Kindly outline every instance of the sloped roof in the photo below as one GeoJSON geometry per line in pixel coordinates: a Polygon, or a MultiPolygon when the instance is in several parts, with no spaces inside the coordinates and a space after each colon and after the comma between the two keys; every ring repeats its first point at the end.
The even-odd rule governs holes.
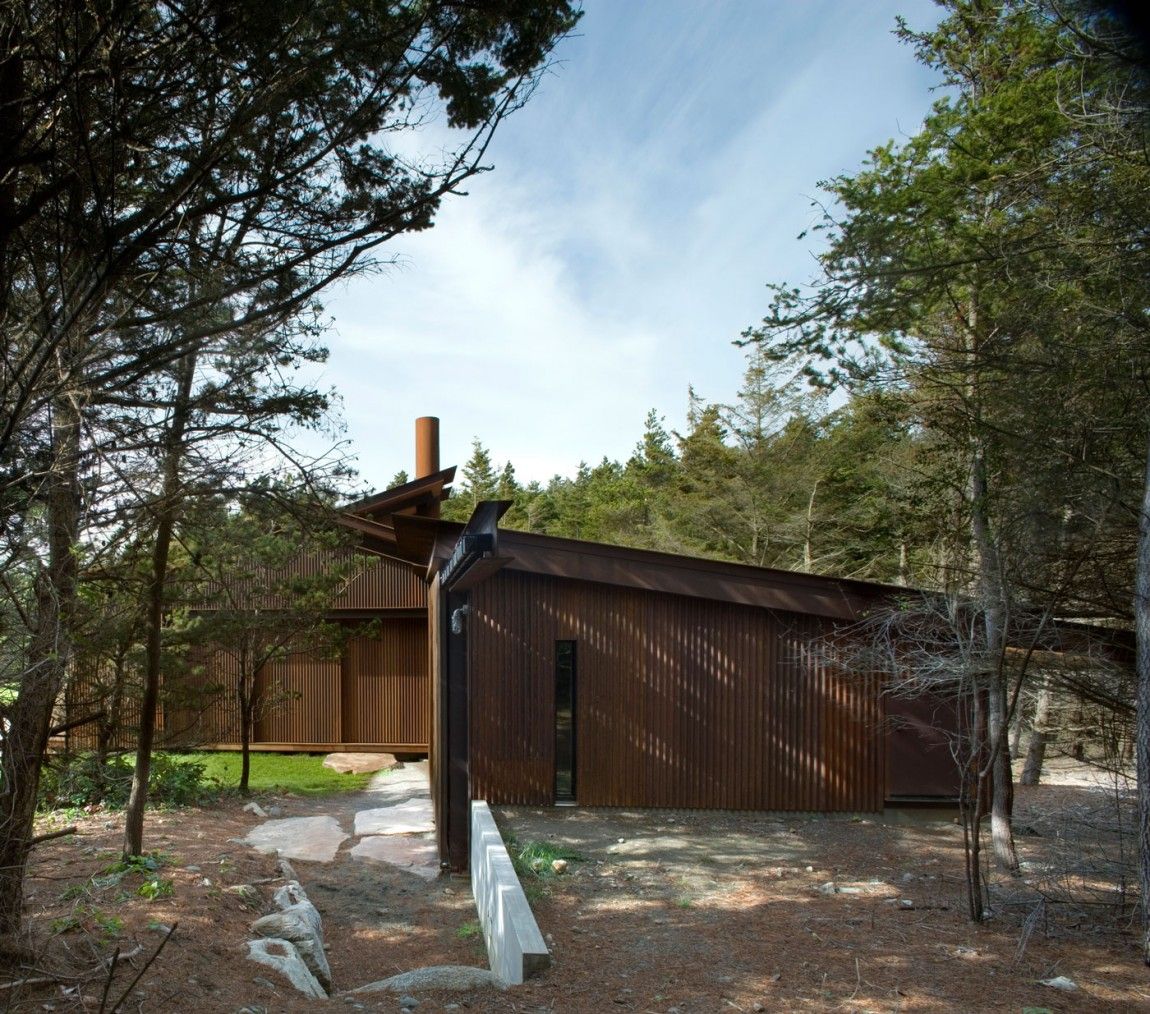
{"type": "MultiPolygon", "coordinates": [[[[915,593],[907,588],[761,567],[505,529],[499,531],[499,563],[510,570],[729,602],[849,620],[857,619],[880,600],[915,593]]],[[[424,572],[429,581],[449,556],[464,526],[458,523],[406,513],[386,519],[345,516],[345,524],[360,533],[365,550],[408,562],[424,572]]]]}
{"type": "Polygon", "coordinates": [[[431,516],[433,508],[449,496],[448,488],[454,479],[456,468],[453,466],[352,503],[345,506],[343,513],[385,521],[393,515],[431,516]]]}

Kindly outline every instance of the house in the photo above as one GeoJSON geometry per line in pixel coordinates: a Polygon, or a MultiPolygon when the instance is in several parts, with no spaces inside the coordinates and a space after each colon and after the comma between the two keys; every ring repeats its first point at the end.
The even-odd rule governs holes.
{"type": "MultiPolygon", "coordinates": [[[[905,589],[499,529],[506,503],[480,503],[466,526],[438,517],[455,471],[438,467],[438,419],[418,419],[416,479],[346,507],[339,519],[377,560],[339,597],[328,618],[352,624],[373,620],[373,634],[352,633],[339,659],[298,653],[266,666],[258,678],[285,700],[256,724],[253,750],[371,750],[430,755],[441,859],[455,869],[467,867],[469,801],[479,797],[496,804],[714,808],[769,811],[877,812],[890,802],[956,798],[959,777],[946,742],[955,714],[918,701],[884,695],[880,675],[838,671],[817,648],[825,637],[904,593],[905,589]]],[[[205,709],[166,708],[160,719],[169,743],[234,745],[238,727],[234,704],[225,696],[205,709]]],[[[324,566],[311,558],[300,567],[324,566]]]]}
{"type": "Polygon", "coordinates": [[[429,501],[445,492],[430,421],[419,421],[416,480],[348,508],[343,522],[360,534],[363,549],[417,568],[427,587],[429,746],[441,857],[455,869],[467,866],[468,801],[480,797],[492,803],[813,811],[878,811],[888,802],[956,797],[958,776],[935,712],[926,702],[884,697],[878,674],[836,672],[817,648],[822,639],[907,590],[883,586],[499,529],[506,503],[480,503],[466,526],[442,521],[429,501]]]}

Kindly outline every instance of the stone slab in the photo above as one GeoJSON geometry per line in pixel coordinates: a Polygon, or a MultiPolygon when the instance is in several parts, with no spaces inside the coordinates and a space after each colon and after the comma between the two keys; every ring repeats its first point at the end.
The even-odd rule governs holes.
{"type": "Polygon", "coordinates": [[[375,753],[349,752],[329,754],[323,761],[323,766],[343,774],[364,774],[393,769],[402,766],[391,753],[375,753]]]}
{"type": "Polygon", "coordinates": [[[440,873],[437,847],[435,842],[427,839],[402,836],[389,836],[373,835],[361,839],[350,851],[350,855],[357,859],[384,862],[429,880],[437,877],[440,873]]]}
{"type": "Polygon", "coordinates": [[[424,833],[434,831],[434,817],[431,801],[426,798],[416,798],[394,805],[359,811],[355,816],[354,831],[356,836],[371,835],[391,835],[424,833]]]}
{"type": "Polygon", "coordinates": [[[365,792],[395,801],[416,796],[429,796],[430,790],[427,762],[413,762],[389,771],[380,771],[372,779],[366,788],[365,792]]]}
{"type": "Polygon", "coordinates": [[[491,971],[503,981],[516,985],[550,967],[551,958],[529,904],[520,884],[498,828],[485,801],[473,800],[471,804],[471,841],[470,868],[472,891],[487,948],[491,971]]]}
{"type": "Polygon", "coordinates": [[[331,816],[317,816],[271,820],[257,826],[243,839],[243,843],[265,853],[275,853],[289,859],[323,862],[332,862],[340,846],[349,836],[343,830],[337,819],[331,816]]]}

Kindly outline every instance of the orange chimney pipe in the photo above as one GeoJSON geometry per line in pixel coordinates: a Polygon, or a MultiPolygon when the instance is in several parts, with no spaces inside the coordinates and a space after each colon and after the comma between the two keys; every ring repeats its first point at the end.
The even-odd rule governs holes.
{"type": "Polygon", "coordinates": [[[416,418],[416,446],[415,479],[424,478],[440,471],[439,436],[439,418],[431,416],[416,418]]]}
{"type": "MultiPolygon", "coordinates": [[[[415,478],[420,479],[434,474],[440,470],[439,433],[439,417],[426,416],[417,418],[415,427],[416,447],[415,478]]],[[[419,515],[435,518],[440,517],[440,504],[438,498],[433,498],[431,502],[417,509],[419,515]]]]}

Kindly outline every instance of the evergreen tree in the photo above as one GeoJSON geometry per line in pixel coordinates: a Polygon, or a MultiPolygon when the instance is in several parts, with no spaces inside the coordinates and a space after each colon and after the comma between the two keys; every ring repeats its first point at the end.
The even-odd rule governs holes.
{"type": "MultiPolygon", "coordinates": [[[[986,700],[989,764],[980,771],[980,785],[993,773],[992,842],[1000,865],[1017,869],[1009,819],[1011,777],[1005,727],[1024,672],[1005,652],[1007,640],[1025,638],[1030,619],[1097,598],[1084,583],[1094,568],[1080,566],[1101,544],[1132,546],[1130,493],[1141,488],[1134,457],[1123,449],[1131,418],[1114,413],[1133,377],[1146,377],[1144,237],[1147,212],[1145,150],[1129,147],[1130,130],[1068,118],[1061,99],[1069,94],[1088,109],[1115,90],[1115,78],[1077,42],[1105,19],[1089,18],[1072,27],[1031,4],[950,0],[947,15],[932,32],[900,32],[948,88],[919,133],[903,144],[878,147],[861,171],[823,184],[830,197],[821,278],[810,291],[777,286],[770,315],[752,336],[781,356],[804,354],[826,367],[820,380],[853,388],[881,383],[907,399],[952,500],[935,518],[959,521],[960,540],[938,532],[948,545],[947,584],[977,604],[980,640],[966,655],[976,710],[986,700]],[[1089,504],[1083,523],[1067,527],[1055,559],[1032,514],[1036,488],[1051,494],[1045,523],[1089,504]],[[1100,503],[1117,505],[1102,536],[1100,503]],[[1106,349],[1104,318],[1124,355],[1106,349]],[[1136,290],[1137,315],[1121,301],[1136,290]]],[[[980,919],[985,908],[977,860],[980,789],[974,789],[971,915],[980,919]]]]}

